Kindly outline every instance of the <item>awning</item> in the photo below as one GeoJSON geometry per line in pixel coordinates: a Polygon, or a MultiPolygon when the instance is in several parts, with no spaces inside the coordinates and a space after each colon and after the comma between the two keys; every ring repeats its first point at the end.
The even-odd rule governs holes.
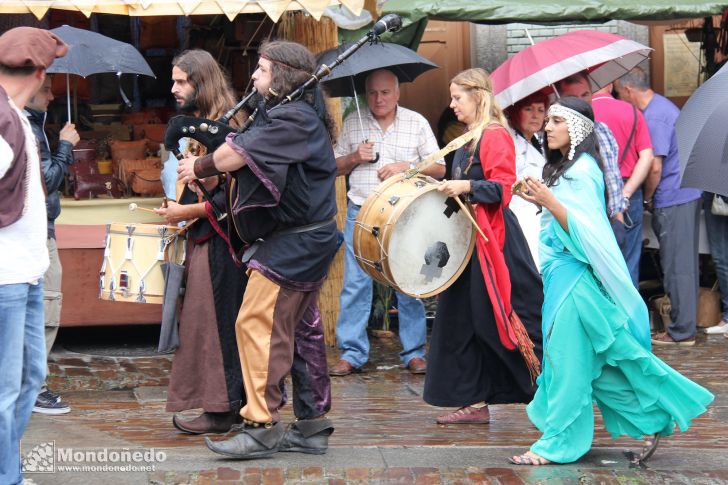
{"type": "Polygon", "coordinates": [[[726,6],[726,1],[652,0],[645,2],[630,2],[622,0],[558,0],[545,2],[541,0],[478,0],[388,0],[383,7],[383,13],[395,13],[401,15],[405,25],[427,18],[431,19],[494,24],[515,23],[538,23],[603,22],[611,20],[667,20],[702,17],[721,13],[726,6]]]}
{"type": "Polygon", "coordinates": [[[2,0],[0,4],[0,13],[32,13],[40,20],[50,8],[79,11],[88,17],[92,13],[102,13],[135,16],[179,15],[203,15],[224,14],[231,20],[239,14],[265,13],[276,23],[286,10],[304,10],[318,20],[328,6],[343,5],[356,15],[360,14],[365,0],[198,0],[36,0],[2,0]]]}

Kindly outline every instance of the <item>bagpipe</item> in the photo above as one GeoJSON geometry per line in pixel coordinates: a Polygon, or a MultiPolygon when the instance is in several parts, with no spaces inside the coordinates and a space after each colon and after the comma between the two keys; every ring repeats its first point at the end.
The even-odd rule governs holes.
{"type": "MultiPolygon", "coordinates": [[[[164,133],[164,146],[180,160],[184,157],[179,150],[179,140],[183,138],[192,138],[207,148],[207,153],[212,153],[225,142],[227,136],[232,133],[240,133],[248,129],[255,121],[257,116],[264,110],[269,111],[279,105],[295,101],[302,97],[306,90],[311,88],[364,45],[368,43],[374,43],[379,41],[379,36],[386,32],[395,32],[401,29],[402,24],[401,17],[395,14],[389,14],[380,18],[365,35],[335,59],[330,65],[322,64],[316,70],[305,82],[288,94],[281,98],[275,93],[266,93],[261,96],[257,106],[239,129],[230,126],[229,122],[238,111],[250,103],[253,98],[257,93],[255,88],[239,102],[216,120],[181,115],[171,118],[164,133]],[[268,99],[273,97],[280,100],[269,106],[268,99]]],[[[194,180],[206,200],[210,201],[213,211],[218,219],[222,219],[225,215],[223,210],[216,206],[209,193],[199,181],[194,180]]]]}

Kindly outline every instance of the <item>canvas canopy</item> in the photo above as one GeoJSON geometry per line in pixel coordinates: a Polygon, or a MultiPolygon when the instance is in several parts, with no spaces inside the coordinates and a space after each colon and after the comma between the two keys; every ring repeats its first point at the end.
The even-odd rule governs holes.
{"type": "Polygon", "coordinates": [[[328,6],[343,5],[356,15],[360,14],[365,0],[193,0],[1,0],[0,5],[0,13],[32,13],[40,20],[50,8],[79,11],[88,17],[93,13],[103,13],[135,16],[224,14],[231,20],[239,14],[258,13],[266,13],[275,23],[286,10],[304,10],[318,20],[328,6]]]}
{"type": "Polygon", "coordinates": [[[659,21],[699,17],[720,14],[726,6],[725,1],[673,0],[650,0],[646,2],[632,2],[621,0],[554,0],[546,2],[539,0],[477,0],[389,0],[384,4],[383,13],[395,13],[402,16],[405,26],[427,18],[431,19],[494,24],[517,23],[537,23],[603,22],[613,20],[659,21]]]}

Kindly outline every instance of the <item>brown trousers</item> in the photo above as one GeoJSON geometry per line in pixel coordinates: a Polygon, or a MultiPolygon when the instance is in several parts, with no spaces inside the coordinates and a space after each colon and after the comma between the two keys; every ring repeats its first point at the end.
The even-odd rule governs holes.
{"type": "Polygon", "coordinates": [[[295,329],[316,292],[302,292],[283,288],[268,279],[257,271],[251,269],[242,305],[236,323],[236,333],[247,402],[240,413],[244,419],[258,423],[270,423],[279,421],[278,410],[281,404],[282,396],[280,382],[291,371],[294,353],[295,329]]]}

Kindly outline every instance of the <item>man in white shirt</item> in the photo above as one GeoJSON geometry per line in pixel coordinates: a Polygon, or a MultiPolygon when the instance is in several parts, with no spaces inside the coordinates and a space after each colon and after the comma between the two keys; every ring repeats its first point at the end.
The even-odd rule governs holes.
{"type": "MultiPolygon", "coordinates": [[[[428,123],[422,115],[398,105],[400,93],[397,77],[390,71],[383,69],[369,74],[366,83],[366,92],[369,109],[361,122],[355,113],[345,119],[335,150],[338,175],[349,175],[347,219],[344,235],[346,244],[344,282],[340,298],[341,308],[336,330],[341,359],[328,373],[335,376],[343,376],[359,371],[368,360],[369,346],[366,330],[371,308],[373,287],[372,280],[357,264],[353,250],[353,236],[354,224],[362,204],[368,195],[383,181],[410,168],[438,150],[436,139],[428,123]]],[[[399,333],[403,348],[400,358],[409,371],[416,374],[426,373],[425,351],[426,335],[426,323],[423,303],[419,300],[397,292],[399,333]]],[[[422,172],[440,179],[445,173],[444,159],[422,172]]]]}
{"type": "Polygon", "coordinates": [[[16,485],[23,482],[20,468],[19,444],[46,373],[43,298],[43,275],[50,264],[46,245],[47,227],[44,188],[42,183],[38,147],[29,122],[22,111],[29,100],[43,84],[46,69],[55,58],[65,55],[68,48],[58,37],[47,31],[26,26],[9,30],[0,37],[0,201],[0,281],[0,406],[0,483],[16,485]]]}

